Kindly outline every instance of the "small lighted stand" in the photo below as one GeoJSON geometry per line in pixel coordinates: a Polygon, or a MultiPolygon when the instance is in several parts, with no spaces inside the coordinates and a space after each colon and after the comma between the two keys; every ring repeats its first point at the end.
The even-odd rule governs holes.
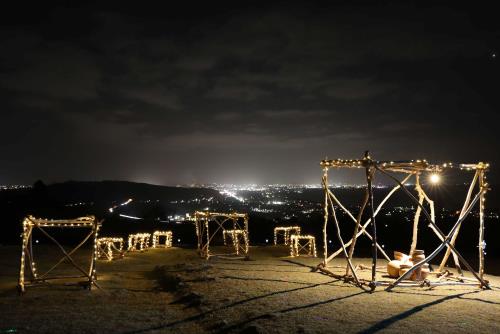
{"type": "Polygon", "coordinates": [[[224,245],[228,245],[227,240],[228,236],[232,240],[232,244],[236,252],[236,256],[240,254],[240,251],[244,253],[244,254],[248,253],[249,242],[248,238],[248,234],[245,230],[239,229],[233,229],[231,230],[224,230],[223,233],[224,245]]]}
{"type": "Polygon", "coordinates": [[[198,251],[201,256],[207,259],[213,256],[217,256],[231,258],[244,258],[248,257],[249,248],[248,233],[248,215],[241,213],[230,213],[204,212],[196,211],[194,215],[195,224],[198,243],[198,251]],[[233,238],[234,252],[230,253],[214,254],[210,252],[210,244],[217,240],[221,241],[220,236],[225,241],[227,232],[233,238]],[[243,242],[240,241],[243,237],[243,242]],[[219,239],[216,238],[218,235],[219,239]]]}
{"type": "Polygon", "coordinates": [[[147,250],[149,247],[149,242],[151,235],[152,234],[146,233],[139,233],[137,234],[133,234],[129,235],[128,240],[128,251],[132,252],[137,250],[142,252],[143,251],[147,250]]]}
{"type": "Polygon", "coordinates": [[[307,255],[315,257],[317,256],[316,252],[315,237],[310,235],[294,235],[296,234],[290,236],[290,255],[293,257],[300,256],[302,251],[305,250],[307,253],[307,255]]]}
{"type": "Polygon", "coordinates": [[[301,231],[301,230],[300,226],[281,226],[279,227],[275,227],[274,232],[274,245],[278,245],[278,239],[281,234],[283,242],[284,245],[288,245],[290,241],[290,237],[292,234],[296,234],[300,235],[301,231]]]}
{"type": "Polygon", "coordinates": [[[152,244],[152,248],[168,248],[172,247],[172,240],[173,236],[171,231],[155,231],[153,234],[152,244]],[[165,237],[164,239],[164,243],[159,242],[161,241],[160,237],[165,237]]]}
{"type": "Polygon", "coordinates": [[[123,238],[115,237],[105,237],[97,239],[97,255],[98,259],[106,259],[110,261],[118,258],[122,258],[124,256],[123,247],[124,242],[123,238]]]}
{"type": "Polygon", "coordinates": [[[95,216],[82,217],[69,220],[55,220],[39,219],[29,216],[23,220],[22,249],[18,287],[20,293],[24,293],[27,286],[46,283],[50,280],[68,279],[85,278],[84,287],[90,290],[93,285],[97,286],[96,279],[96,271],[95,267],[97,252],[96,241],[101,222],[96,220],[95,216]],[[34,229],[39,231],[60,249],[64,256],[59,259],[53,266],[44,273],[38,273],[36,267],[34,256],[32,238],[34,229]],[[80,243],[69,252],[51,235],[45,230],[52,229],[69,229],[88,229],[90,230],[80,243]],[[72,255],[89,240],[92,243],[89,268],[85,270],[73,260],[72,255]],[[60,275],[49,275],[58,266],[63,262],[67,262],[73,266],[79,273],[79,275],[64,276],[60,275]],[[25,274],[26,268],[30,274],[30,278],[26,281],[25,274]]]}

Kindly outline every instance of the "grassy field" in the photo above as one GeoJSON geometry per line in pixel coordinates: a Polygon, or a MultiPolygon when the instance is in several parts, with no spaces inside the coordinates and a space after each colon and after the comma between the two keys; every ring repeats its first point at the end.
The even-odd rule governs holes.
{"type": "MultiPolygon", "coordinates": [[[[388,333],[450,333],[463,332],[500,333],[500,277],[487,276],[494,289],[482,291],[474,287],[400,288],[388,293],[381,288],[372,293],[367,293],[351,285],[311,270],[321,261],[317,258],[302,257],[294,258],[288,257],[288,247],[251,247],[251,261],[216,258],[206,261],[198,257],[195,249],[155,249],[142,253],[128,253],[124,259],[111,262],[98,261],[98,281],[103,290],[94,289],[90,292],[74,285],[56,284],[28,289],[26,295],[18,296],[16,289],[20,251],[18,247],[0,247],[0,333],[162,333],[166,332],[185,333],[207,332],[220,333],[375,333],[379,332],[388,333]]],[[[58,254],[46,247],[40,247],[39,268],[58,258],[58,254]]],[[[356,259],[356,263],[369,264],[369,259],[356,259]]],[[[333,264],[344,265],[344,260],[338,259],[333,264]]]]}

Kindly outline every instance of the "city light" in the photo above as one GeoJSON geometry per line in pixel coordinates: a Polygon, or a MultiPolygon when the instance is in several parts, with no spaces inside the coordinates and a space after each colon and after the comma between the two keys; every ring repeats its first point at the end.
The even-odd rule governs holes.
{"type": "Polygon", "coordinates": [[[134,216],[127,215],[123,214],[119,214],[120,217],[125,218],[136,220],[143,220],[143,218],[134,216]]]}

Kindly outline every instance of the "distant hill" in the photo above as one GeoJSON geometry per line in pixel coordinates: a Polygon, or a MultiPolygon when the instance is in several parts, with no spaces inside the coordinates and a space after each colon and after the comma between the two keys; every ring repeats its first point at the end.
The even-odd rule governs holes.
{"type": "Polygon", "coordinates": [[[216,190],[204,188],[190,188],[154,185],[143,183],[139,183],[123,181],[103,181],[91,182],[70,181],[62,183],[58,183],[47,186],[47,196],[52,200],[79,201],[108,202],[118,201],[130,198],[134,198],[134,200],[151,200],[153,199],[162,201],[185,200],[202,196],[212,196],[217,197],[221,195],[216,190]]]}
{"type": "Polygon", "coordinates": [[[211,198],[215,202],[223,201],[222,195],[216,190],[204,188],[191,188],[163,186],[122,181],[106,181],[90,182],[68,181],[68,182],[45,185],[41,182],[37,182],[33,188],[0,191],[0,243],[18,243],[21,230],[21,220],[28,215],[33,215],[37,217],[54,219],[71,218],[87,215],[94,215],[100,219],[105,219],[104,232],[109,231],[113,232],[117,230],[129,232],[145,228],[146,224],[158,224],[159,220],[165,220],[167,215],[175,214],[181,205],[187,213],[202,209],[208,205],[198,200],[211,198]],[[125,221],[119,217],[117,213],[125,213],[143,218],[139,224],[135,221],[125,221]],[[110,213],[109,208],[121,204],[130,198],[134,199],[131,204],[117,209],[114,213],[110,213]]]}

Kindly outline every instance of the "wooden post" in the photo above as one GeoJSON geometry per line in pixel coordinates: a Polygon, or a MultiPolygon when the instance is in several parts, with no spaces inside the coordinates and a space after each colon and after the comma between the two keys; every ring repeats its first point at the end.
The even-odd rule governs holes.
{"type": "Polygon", "coordinates": [[[31,234],[31,227],[29,227],[25,219],[23,222],[22,251],[20,265],[20,272],[18,285],[19,293],[24,293],[25,291],[24,280],[25,282],[25,268],[26,254],[28,243],[28,239],[31,234]]]}
{"type": "Polygon", "coordinates": [[[324,192],[325,196],[324,201],[324,220],[323,233],[324,255],[324,260],[323,264],[325,268],[327,265],[328,250],[327,237],[328,214],[328,168],[324,167],[323,183],[325,188],[324,192]]]}
{"type": "MultiPolygon", "coordinates": [[[[477,170],[472,181],[470,185],[461,211],[459,217],[460,218],[463,216],[466,209],[470,202],[471,197],[475,186],[479,177],[479,170],[477,170]]],[[[451,253],[450,248],[448,248],[440,264],[438,271],[443,272],[445,266],[451,253]]],[[[450,243],[454,246],[461,226],[458,227],[452,237],[450,243]]],[[[457,264],[458,260],[454,255],[455,264],[457,265],[457,269],[459,270],[460,274],[462,274],[459,264],[457,264]]]]}
{"type": "MultiPolygon", "coordinates": [[[[355,280],[356,285],[363,289],[365,289],[364,288],[358,278],[351,261],[348,256],[348,254],[344,243],[341,234],[340,228],[333,204],[333,201],[329,198],[328,198],[334,222],[336,227],[337,237],[342,247],[345,256],[349,266],[353,274],[354,282],[355,280]]],[[[344,276],[344,280],[348,280],[348,276],[344,276]]]]}
{"type": "MultiPolygon", "coordinates": [[[[484,224],[484,218],[485,196],[485,192],[481,192],[480,201],[479,206],[480,204],[480,210],[479,214],[480,214],[479,242],[478,249],[479,247],[479,276],[482,280],[484,276],[484,256],[485,252],[484,229],[485,229],[484,224]]],[[[485,175],[485,170],[481,168],[479,176],[479,183],[480,189],[486,189],[485,175]]]]}
{"type": "Polygon", "coordinates": [[[99,228],[100,224],[101,226],[102,221],[98,221],[96,220],[98,219],[94,220],[93,235],[93,250],[91,256],[91,265],[89,271],[89,282],[88,289],[91,290],[92,286],[95,282],[97,278],[96,271],[97,249],[97,240],[99,228]]]}
{"type": "Polygon", "coordinates": [[[364,159],[366,160],[366,176],[367,180],[368,200],[368,204],[370,208],[370,215],[372,227],[372,278],[370,284],[372,292],[376,287],[376,276],[377,254],[377,233],[375,217],[374,211],[374,207],[373,190],[372,184],[374,173],[373,165],[372,167],[373,162],[370,157],[369,152],[370,151],[366,151],[364,159]]]}
{"type": "MultiPolygon", "coordinates": [[[[358,232],[360,227],[361,220],[366,207],[369,200],[369,193],[368,189],[366,189],[365,196],[356,220],[352,239],[352,242],[350,246],[348,256],[349,254],[349,258],[352,262],[352,259],[357,239],[358,232]]],[[[349,275],[349,266],[346,266],[346,275],[349,275]]]]}
{"type": "Polygon", "coordinates": [[[418,200],[419,204],[416,209],[416,211],[414,216],[413,227],[412,238],[412,242],[410,248],[409,255],[412,256],[412,255],[415,250],[417,246],[418,234],[418,226],[421,213],[421,208],[423,204],[424,200],[424,196],[422,193],[420,185],[420,173],[417,172],[415,175],[415,189],[417,190],[418,196],[418,200]]]}
{"type": "Polygon", "coordinates": [[[206,244],[204,248],[205,248],[205,258],[208,259],[209,259],[209,249],[210,239],[209,228],[209,224],[208,217],[206,217],[205,224],[206,234],[207,240],[206,244]]]}

